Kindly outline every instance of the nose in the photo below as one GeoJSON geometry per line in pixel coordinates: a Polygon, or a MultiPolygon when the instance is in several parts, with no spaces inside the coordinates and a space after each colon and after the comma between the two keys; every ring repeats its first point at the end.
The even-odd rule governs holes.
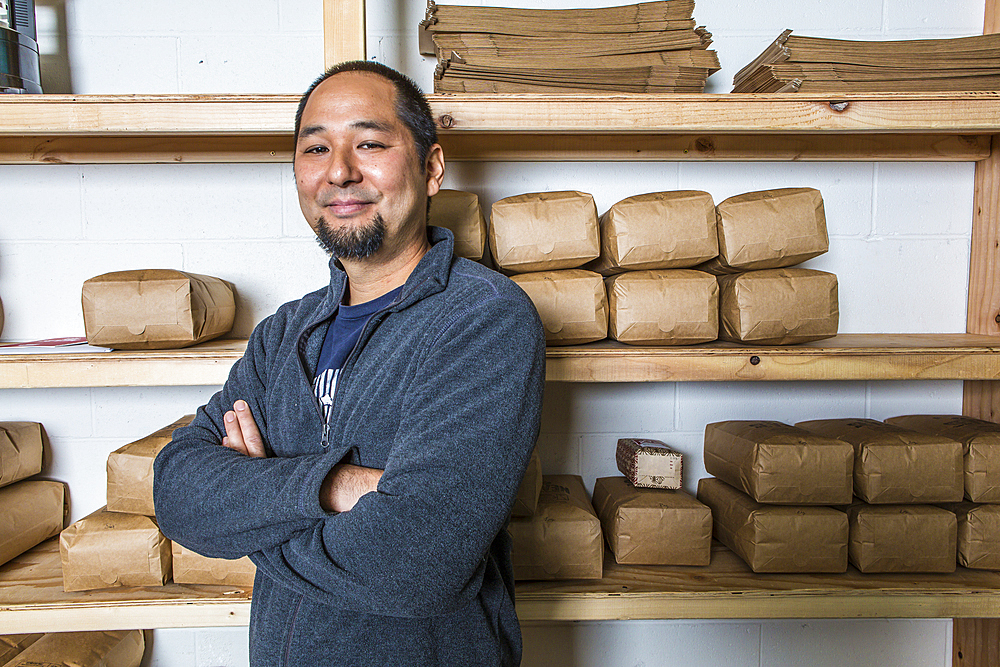
{"type": "Polygon", "coordinates": [[[339,187],[343,187],[360,182],[362,177],[353,151],[345,147],[340,147],[329,150],[326,168],[326,178],[329,183],[339,187]]]}

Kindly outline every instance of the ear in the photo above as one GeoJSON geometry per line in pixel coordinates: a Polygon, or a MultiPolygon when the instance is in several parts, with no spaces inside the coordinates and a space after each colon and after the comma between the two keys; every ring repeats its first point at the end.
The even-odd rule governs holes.
{"type": "Polygon", "coordinates": [[[427,196],[430,197],[436,194],[441,188],[443,180],[445,168],[444,156],[442,147],[438,144],[434,144],[429,148],[425,163],[425,168],[427,191],[427,196]]]}

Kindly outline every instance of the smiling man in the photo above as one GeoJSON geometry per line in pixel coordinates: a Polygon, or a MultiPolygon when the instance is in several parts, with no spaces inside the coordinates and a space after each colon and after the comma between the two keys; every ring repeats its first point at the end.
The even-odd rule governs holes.
{"type": "Polygon", "coordinates": [[[158,523],[167,536],[204,555],[229,559],[249,555],[258,566],[250,623],[251,664],[259,667],[338,665],[517,665],[522,643],[515,611],[507,517],[537,435],[544,371],[544,336],[532,303],[511,281],[475,263],[454,257],[451,232],[427,225],[427,202],[441,187],[445,161],[427,103],[411,80],[377,63],[357,61],[331,68],[303,95],[296,118],[295,178],[302,213],[331,257],[331,284],[283,307],[255,327],[244,358],[234,366],[225,385],[156,458],[154,487],[158,523]]]}

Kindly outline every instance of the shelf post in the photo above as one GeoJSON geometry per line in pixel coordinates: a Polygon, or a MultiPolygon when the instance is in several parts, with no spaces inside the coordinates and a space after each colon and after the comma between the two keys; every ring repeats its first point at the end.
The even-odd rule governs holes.
{"type": "Polygon", "coordinates": [[[328,68],[340,62],[348,60],[363,60],[367,59],[365,15],[365,0],[323,0],[324,34],[324,67],[328,68]]]}

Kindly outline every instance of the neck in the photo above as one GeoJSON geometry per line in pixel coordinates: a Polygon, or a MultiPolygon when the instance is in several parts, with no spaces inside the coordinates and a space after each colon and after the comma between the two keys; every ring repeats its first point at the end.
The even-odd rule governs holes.
{"type": "Polygon", "coordinates": [[[384,248],[371,257],[361,260],[340,260],[348,277],[348,296],[347,305],[356,305],[373,300],[403,285],[422,258],[431,247],[425,232],[401,251],[391,253],[390,257],[381,256],[389,249],[384,248]]]}

